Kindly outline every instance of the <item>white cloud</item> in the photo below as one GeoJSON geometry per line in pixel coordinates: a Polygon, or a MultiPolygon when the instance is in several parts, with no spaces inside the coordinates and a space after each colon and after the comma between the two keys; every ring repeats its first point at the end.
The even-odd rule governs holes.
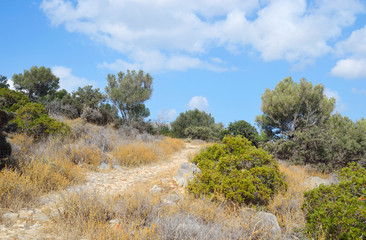
{"type": "MultiPolygon", "coordinates": [[[[308,64],[318,57],[333,51],[329,42],[342,35],[342,30],[352,25],[355,21],[357,14],[365,10],[360,0],[318,0],[314,1],[298,0],[233,0],[221,1],[204,0],[200,1],[192,0],[181,1],[173,0],[159,0],[155,1],[145,0],[127,0],[123,1],[111,0],[107,3],[103,0],[78,0],[74,1],[60,0],[43,0],[41,8],[54,26],[64,25],[68,32],[78,32],[86,35],[95,41],[123,53],[130,61],[122,60],[124,65],[137,65],[154,69],[177,70],[185,70],[191,68],[201,68],[215,70],[217,66],[202,61],[202,57],[214,48],[225,47],[231,51],[238,52],[247,51],[248,47],[255,50],[265,61],[278,60],[285,60],[295,64],[308,64]],[[141,53],[157,55],[156,60],[151,56],[146,59],[140,59],[141,53]]],[[[215,59],[212,63],[219,64],[215,59]]]]}
{"type": "Polygon", "coordinates": [[[337,61],[336,65],[332,68],[331,73],[332,75],[349,79],[360,78],[366,78],[366,25],[363,28],[353,31],[349,38],[337,44],[337,53],[341,55],[346,55],[346,54],[350,55],[349,57],[341,60],[337,61]]]}
{"type": "Polygon", "coordinates": [[[366,90],[362,89],[360,89],[352,88],[352,93],[357,94],[366,95],[366,90]]]}
{"type": "Polygon", "coordinates": [[[195,96],[194,98],[193,96],[189,102],[188,107],[192,110],[197,109],[201,111],[208,111],[209,106],[208,101],[205,97],[201,96],[195,96]]]}
{"type": "Polygon", "coordinates": [[[158,112],[158,121],[166,122],[173,121],[175,118],[177,114],[177,113],[176,109],[163,109],[158,112]]]}
{"type": "Polygon", "coordinates": [[[54,66],[52,69],[53,74],[59,78],[60,78],[60,89],[65,89],[69,92],[73,91],[71,90],[75,90],[79,87],[82,87],[88,85],[93,85],[93,82],[88,81],[87,79],[74,76],[71,69],[63,66],[54,66]]]}
{"type": "Polygon", "coordinates": [[[330,89],[325,89],[324,94],[329,98],[335,98],[336,102],[336,106],[335,111],[338,112],[342,113],[343,112],[347,109],[347,104],[343,102],[342,98],[339,95],[337,91],[330,89]]]}
{"type": "Polygon", "coordinates": [[[361,59],[347,58],[348,59],[344,59],[337,61],[336,66],[331,69],[331,74],[338,77],[343,77],[349,79],[362,78],[366,78],[366,57],[365,59],[361,59]]]}
{"type": "Polygon", "coordinates": [[[204,69],[208,69],[214,71],[225,71],[229,69],[219,66],[219,63],[213,60],[210,62],[202,61],[196,57],[192,57],[185,55],[166,56],[157,51],[147,51],[145,52],[139,51],[131,55],[132,62],[125,61],[121,59],[118,59],[114,62],[110,63],[104,62],[97,66],[101,68],[106,68],[111,70],[118,71],[129,69],[142,69],[148,72],[160,72],[169,70],[186,71],[184,70],[199,68],[204,69]]]}
{"type": "Polygon", "coordinates": [[[15,90],[14,83],[12,79],[8,79],[7,82],[9,85],[9,89],[14,90],[15,90]]]}

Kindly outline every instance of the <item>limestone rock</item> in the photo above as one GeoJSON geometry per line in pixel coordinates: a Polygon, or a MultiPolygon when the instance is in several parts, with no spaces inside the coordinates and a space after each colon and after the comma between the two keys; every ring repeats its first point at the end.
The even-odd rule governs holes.
{"type": "Polygon", "coordinates": [[[268,233],[268,238],[266,235],[266,239],[276,239],[280,238],[281,234],[281,229],[278,223],[277,218],[276,216],[270,213],[260,211],[255,215],[254,220],[258,224],[257,226],[263,231],[268,233]]]}
{"type": "Polygon", "coordinates": [[[11,220],[16,220],[18,217],[18,213],[6,213],[2,215],[2,219],[4,220],[13,221],[11,220]]]}
{"type": "Polygon", "coordinates": [[[201,171],[195,164],[191,163],[183,163],[179,168],[176,174],[173,178],[177,183],[179,186],[186,187],[188,183],[188,181],[193,180],[195,174],[201,173],[201,171]]]}
{"type": "Polygon", "coordinates": [[[272,240],[279,239],[280,239],[282,231],[278,223],[277,217],[274,215],[270,213],[262,211],[257,211],[254,209],[250,208],[246,209],[242,212],[247,220],[248,219],[249,219],[249,223],[254,227],[253,231],[257,231],[261,233],[261,235],[260,239],[272,240]]]}
{"type": "Polygon", "coordinates": [[[312,177],[308,179],[306,183],[308,187],[309,186],[312,189],[317,187],[321,185],[322,184],[326,185],[330,185],[330,181],[326,179],[323,179],[319,177],[312,177]]]}
{"type": "Polygon", "coordinates": [[[183,196],[175,194],[170,194],[172,195],[168,195],[163,201],[164,203],[169,204],[175,204],[180,201],[183,200],[183,196]]]}
{"type": "Polygon", "coordinates": [[[49,219],[49,217],[45,214],[41,212],[36,212],[33,216],[33,220],[38,221],[48,221],[49,219]]]}
{"type": "Polygon", "coordinates": [[[159,187],[158,185],[154,185],[149,191],[155,193],[157,193],[163,191],[163,188],[159,187]]]}

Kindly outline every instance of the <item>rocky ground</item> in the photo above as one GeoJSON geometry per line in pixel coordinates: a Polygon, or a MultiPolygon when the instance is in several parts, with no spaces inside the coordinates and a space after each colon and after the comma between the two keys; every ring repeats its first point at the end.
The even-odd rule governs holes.
{"type": "Polygon", "coordinates": [[[40,198],[38,206],[31,209],[23,209],[17,212],[9,212],[2,215],[0,223],[0,239],[59,239],[43,230],[51,223],[51,218],[57,216],[63,209],[58,209],[55,204],[60,197],[67,192],[74,191],[95,192],[102,195],[115,195],[122,194],[125,190],[134,185],[143,183],[156,184],[150,191],[160,191],[159,183],[169,187],[178,193],[184,190],[177,185],[173,177],[179,167],[183,163],[188,162],[190,157],[192,157],[194,153],[198,152],[203,145],[195,143],[186,143],[185,149],[171,156],[171,158],[152,165],[148,165],[134,168],[123,168],[119,166],[114,166],[111,168],[103,163],[100,167],[99,171],[91,171],[87,173],[87,181],[82,185],[72,186],[61,192],[49,194],[40,198]]]}

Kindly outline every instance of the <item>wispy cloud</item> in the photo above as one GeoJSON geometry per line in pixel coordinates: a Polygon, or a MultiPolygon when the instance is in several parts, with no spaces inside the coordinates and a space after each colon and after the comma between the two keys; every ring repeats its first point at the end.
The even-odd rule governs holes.
{"type": "Polygon", "coordinates": [[[161,109],[158,113],[157,120],[163,122],[169,122],[174,120],[177,115],[177,113],[176,109],[161,109]]]}
{"type": "Polygon", "coordinates": [[[331,98],[335,98],[336,102],[336,106],[335,111],[341,113],[342,113],[347,110],[347,104],[344,102],[343,101],[338,92],[334,90],[327,88],[329,89],[325,89],[324,93],[327,97],[331,98]]]}
{"type": "Polygon", "coordinates": [[[72,69],[62,66],[53,66],[52,69],[53,74],[59,78],[60,78],[60,89],[65,89],[69,92],[70,92],[77,89],[78,87],[82,87],[86,85],[94,85],[94,82],[92,82],[84,78],[78,77],[72,74],[72,69]]]}
{"type": "Polygon", "coordinates": [[[360,89],[352,88],[352,93],[357,94],[366,95],[366,90],[364,89],[360,89]]]}

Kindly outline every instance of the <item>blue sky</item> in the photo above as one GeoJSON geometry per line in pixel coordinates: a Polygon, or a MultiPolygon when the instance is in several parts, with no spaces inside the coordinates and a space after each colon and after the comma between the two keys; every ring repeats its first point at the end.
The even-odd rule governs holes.
{"type": "Polygon", "coordinates": [[[261,96],[267,87],[273,89],[283,78],[290,76],[297,81],[303,77],[315,84],[320,83],[325,86],[326,94],[337,99],[336,110],[354,120],[366,117],[366,0],[360,0],[221,0],[184,0],[71,0],[1,0],[0,5],[1,12],[0,31],[0,74],[11,78],[13,74],[20,73],[34,65],[50,67],[61,80],[61,87],[70,91],[89,84],[104,90],[107,74],[132,69],[141,69],[153,75],[153,96],[146,103],[151,112],[151,120],[172,121],[179,113],[195,107],[211,113],[216,120],[225,124],[237,120],[245,120],[253,124],[255,116],[260,114],[261,96]]]}

